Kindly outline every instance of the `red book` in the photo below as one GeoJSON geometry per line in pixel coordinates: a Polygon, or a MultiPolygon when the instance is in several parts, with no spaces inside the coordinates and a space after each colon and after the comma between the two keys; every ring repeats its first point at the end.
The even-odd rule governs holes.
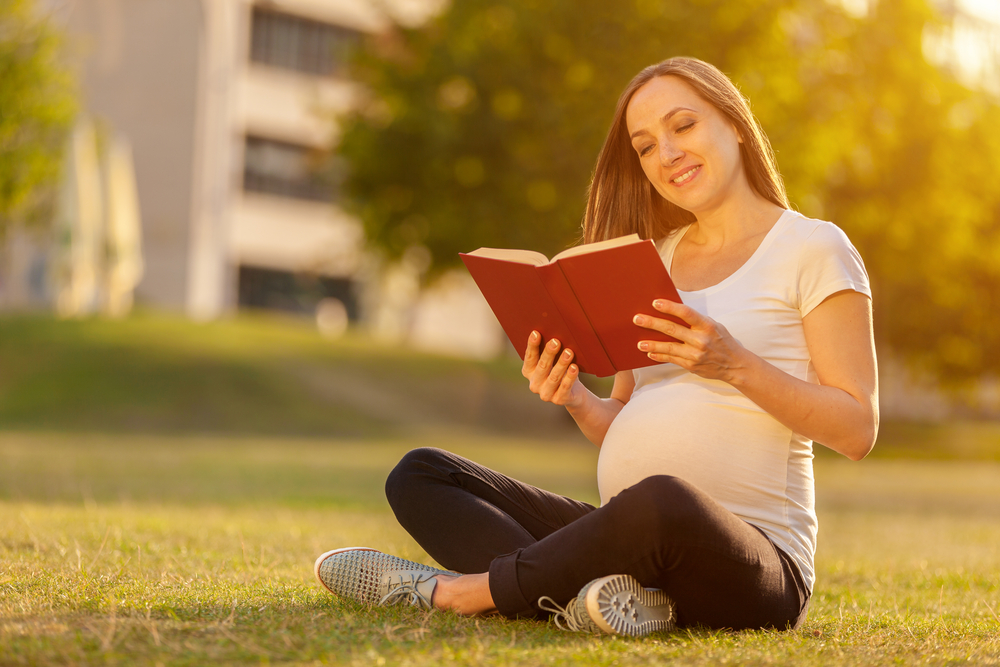
{"type": "Polygon", "coordinates": [[[538,330],[545,342],[554,337],[575,353],[575,360],[581,371],[603,377],[622,371],[656,364],[636,346],[640,340],[674,341],[671,337],[635,325],[632,318],[637,314],[666,318],[651,306],[655,299],[681,300],[653,243],[633,235],[607,241],[577,246],[558,254],[550,261],[539,252],[485,248],[460,255],[514,347],[522,357],[531,331],[538,330]]]}

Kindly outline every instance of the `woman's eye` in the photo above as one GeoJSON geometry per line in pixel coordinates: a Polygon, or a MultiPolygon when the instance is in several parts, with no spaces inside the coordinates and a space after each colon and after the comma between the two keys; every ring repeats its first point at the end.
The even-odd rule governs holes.
{"type": "Polygon", "coordinates": [[[649,154],[650,154],[653,149],[653,145],[649,145],[639,149],[639,156],[644,157],[649,154]]]}
{"type": "Polygon", "coordinates": [[[696,123],[693,121],[683,125],[677,128],[676,132],[681,133],[685,132],[692,128],[696,123]]]}

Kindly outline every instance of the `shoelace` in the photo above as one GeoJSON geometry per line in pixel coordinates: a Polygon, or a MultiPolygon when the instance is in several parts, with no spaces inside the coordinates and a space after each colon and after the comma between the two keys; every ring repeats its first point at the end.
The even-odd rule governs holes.
{"type": "Polygon", "coordinates": [[[405,581],[401,575],[399,583],[391,582],[388,585],[388,592],[379,600],[379,605],[389,605],[401,602],[427,609],[431,608],[430,600],[428,600],[421,594],[417,588],[417,584],[424,580],[416,575],[410,575],[410,581],[405,581]]]}
{"type": "Polygon", "coordinates": [[[554,622],[557,627],[566,631],[584,631],[591,632],[599,630],[583,607],[579,597],[574,598],[567,603],[566,607],[561,607],[551,598],[543,595],[538,601],[539,609],[552,613],[554,622]]]}

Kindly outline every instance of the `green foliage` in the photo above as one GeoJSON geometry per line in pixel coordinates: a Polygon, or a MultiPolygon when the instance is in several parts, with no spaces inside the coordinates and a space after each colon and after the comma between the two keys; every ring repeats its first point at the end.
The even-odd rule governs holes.
{"type": "Polygon", "coordinates": [[[449,10],[422,29],[399,29],[372,42],[371,48],[359,57],[355,74],[372,90],[372,101],[346,122],[341,151],[352,167],[347,188],[373,242],[396,254],[416,241],[427,245],[438,265],[455,263],[457,252],[485,245],[535,248],[551,253],[572,244],[577,237],[589,177],[621,89],[639,69],[672,54],[699,56],[762,86],[795,86],[794,57],[822,48],[824,44],[801,41],[789,17],[807,18],[819,26],[847,18],[826,4],[782,0],[744,4],[711,0],[672,2],[638,0],[627,6],[595,0],[499,3],[483,0],[453,2],[449,10]]]}
{"type": "Polygon", "coordinates": [[[76,112],[75,85],[61,57],[62,39],[56,30],[37,15],[30,0],[0,0],[0,232],[13,221],[25,221],[36,217],[51,204],[51,189],[58,177],[65,134],[76,112]]]}
{"type": "Polygon", "coordinates": [[[868,17],[852,17],[836,3],[805,0],[630,0],[622,4],[590,0],[517,1],[461,0],[421,29],[398,28],[373,40],[357,60],[355,72],[372,96],[345,124],[341,152],[351,165],[347,191],[372,243],[396,255],[415,242],[428,246],[438,267],[455,264],[458,252],[482,246],[528,247],[552,254],[577,240],[587,183],[620,90],[640,68],[669,56],[690,54],[718,65],[744,90],[773,142],[794,205],[808,215],[830,219],[842,226],[863,253],[874,284],[878,343],[928,370],[956,382],[1000,371],[1000,241],[1000,191],[994,184],[1000,163],[1000,105],[984,93],[970,90],[925,60],[924,35],[947,26],[927,0],[874,1],[868,17]]]}
{"type": "Polygon", "coordinates": [[[1000,190],[993,175],[1000,171],[1000,105],[985,93],[969,90],[919,56],[926,31],[942,27],[922,0],[902,0],[880,3],[870,18],[859,23],[848,62],[849,76],[838,91],[823,91],[828,95],[842,95],[845,100],[838,118],[844,149],[835,159],[825,159],[826,177],[812,186],[830,218],[843,226],[868,262],[876,304],[876,329],[879,340],[923,368],[951,382],[1000,373],[1000,310],[996,295],[1000,289],[1000,190]]]}

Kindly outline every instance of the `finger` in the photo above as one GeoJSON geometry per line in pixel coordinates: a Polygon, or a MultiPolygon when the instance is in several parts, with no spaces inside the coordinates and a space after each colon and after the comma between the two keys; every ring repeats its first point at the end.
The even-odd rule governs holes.
{"type": "Polygon", "coordinates": [[[571,349],[564,349],[559,355],[557,360],[543,383],[540,395],[547,400],[550,400],[558,390],[561,385],[574,354],[571,349]]]}
{"type": "Polygon", "coordinates": [[[572,394],[572,390],[579,376],[579,367],[575,364],[571,364],[566,371],[554,396],[552,401],[562,405],[568,402],[572,394]]]}
{"type": "Polygon", "coordinates": [[[693,308],[681,303],[666,299],[655,299],[652,305],[657,311],[674,316],[679,318],[693,327],[708,322],[707,318],[693,308]]]}
{"type": "Polygon", "coordinates": [[[531,375],[531,381],[530,386],[532,391],[536,393],[548,377],[558,353],[561,347],[561,343],[556,339],[551,339],[543,348],[537,363],[531,375]]]}
{"type": "Polygon", "coordinates": [[[561,348],[561,343],[556,339],[551,339],[544,347],[541,352],[538,363],[536,366],[536,374],[542,372],[547,376],[554,364],[558,353],[561,348]]]}
{"type": "Polygon", "coordinates": [[[522,375],[527,378],[531,376],[538,361],[539,355],[538,345],[540,341],[540,334],[536,331],[532,331],[528,338],[522,369],[522,375]]]}
{"type": "Polygon", "coordinates": [[[633,318],[633,322],[638,326],[660,332],[681,341],[685,343],[693,343],[697,340],[697,336],[692,329],[668,320],[639,314],[633,318]]]}
{"type": "Polygon", "coordinates": [[[638,346],[640,350],[646,352],[648,357],[653,360],[662,363],[674,363],[683,367],[687,368],[686,364],[693,364],[697,359],[697,355],[698,351],[688,344],[682,343],[672,343],[656,341],[641,341],[638,346]]]}
{"type": "Polygon", "coordinates": [[[565,373],[573,358],[574,354],[572,350],[567,348],[562,350],[558,357],[555,364],[550,372],[550,378],[555,377],[560,380],[565,373]]]}

